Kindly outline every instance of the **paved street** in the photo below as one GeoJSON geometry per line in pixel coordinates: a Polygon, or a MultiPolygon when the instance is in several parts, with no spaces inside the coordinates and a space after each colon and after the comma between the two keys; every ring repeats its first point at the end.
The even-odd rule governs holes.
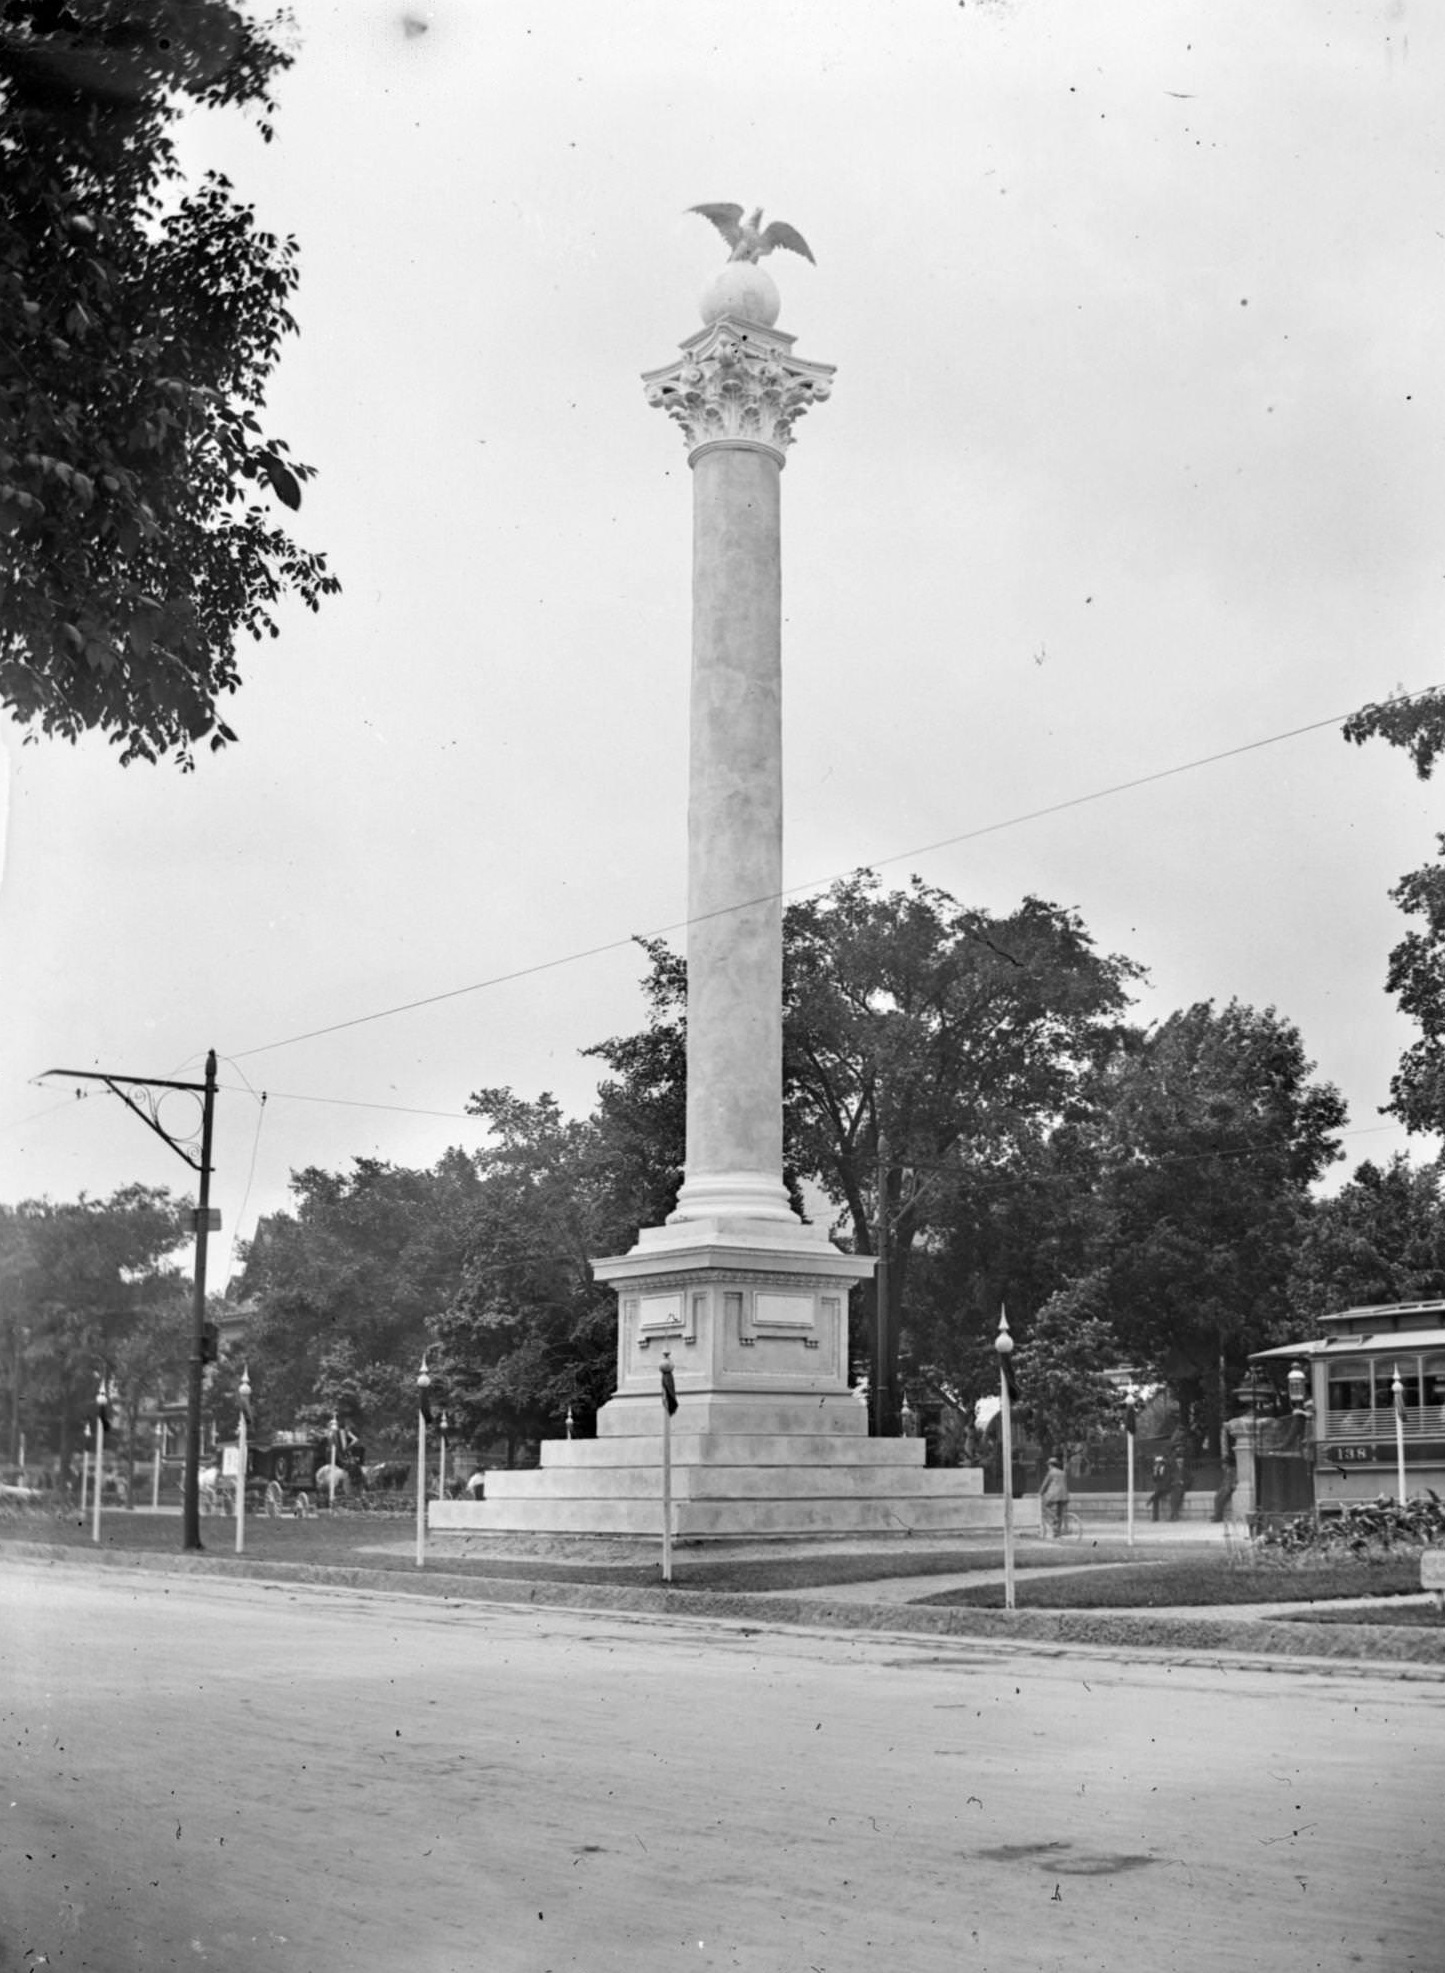
{"type": "Polygon", "coordinates": [[[0,1586],[0,1689],[6,1759],[0,1870],[0,1973],[42,1965],[107,1973],[191,1967],[441,1973],[742,1968],[757,1973],[953,1973],[1217,1973],[1218,1968],[1439,1970],[1445,1961],[1437,1783],[1445,1750],[1445,1683],[1392,1675],[1167,1664],[1140,1656],[1032,1653],[969,1641],[763,1630],[738,1625],[412,1601],[402,1596],[6,1562],[0,1586]]]}

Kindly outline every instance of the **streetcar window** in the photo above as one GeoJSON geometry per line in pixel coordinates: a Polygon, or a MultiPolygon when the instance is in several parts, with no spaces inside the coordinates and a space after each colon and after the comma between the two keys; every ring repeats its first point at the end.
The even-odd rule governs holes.
{"type": "Polygon", "coordinates": [[[1371,1411],[1371,1378],[1369,1362],[1343,1362],[1330,1366],[1327,1403],[1332,1423],[1368,1425],[1371,1411]],[[1342,1414],[1354,1414],[1351,1419],[1342,1414]]]}

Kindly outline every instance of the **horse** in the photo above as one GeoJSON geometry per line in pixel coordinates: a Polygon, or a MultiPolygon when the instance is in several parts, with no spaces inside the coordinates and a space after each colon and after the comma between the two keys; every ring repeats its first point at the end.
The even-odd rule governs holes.
{"type": "Polygon", "coordinates": [[[352,1475],[348,1468],[337,1463],[328,1463],[317,1467],[314,1476],[314,1488],[318,1498],[345,1495],[351,1491],[353,1482],[352,1475]]]}
{"type": "Polygon", "coordinates": [[[408,1463],[399,1461],[384,1461],[362,1468],[365,1486],[368,1490],[392,1492],[400,1492],[405,1488],[410,1476],[411,1468],[408,1463]]]}

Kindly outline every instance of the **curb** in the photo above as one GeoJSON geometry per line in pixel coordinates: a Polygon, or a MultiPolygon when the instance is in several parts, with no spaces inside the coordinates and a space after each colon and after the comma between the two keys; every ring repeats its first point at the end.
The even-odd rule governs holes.
{"type": "Polygon", "coordinates": [[[1015,1643],[1032,1647],[1171,1653],[1184,1659],[1206,1656],[1265,1660],[1273,1669],[1391,1671],[1415,1678],[1445,1680],[1445,1635],[1387,1626],[1153,1616],[1150,1612],[1018,1611],[866,1603],[765,1593],[724,1592],[449,1575],[422,1570],[414,1576],[368,1568],[139,1551],[80,1552],[68,1546],[7,1541],[0,1553],[52,1564],[331,1587],[393,1595],[512,1606],[631,1612],[674,1619],[738,1622],[760,1629],[819,1629],[1015,1643]]]}

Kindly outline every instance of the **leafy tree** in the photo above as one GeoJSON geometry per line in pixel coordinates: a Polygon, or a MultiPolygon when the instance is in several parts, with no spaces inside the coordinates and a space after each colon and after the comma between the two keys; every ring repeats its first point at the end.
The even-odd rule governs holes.
{"type": "MultiPolygon", "coordinates": [[[[998,1295],[1011,1289],[1027,1245],[1021,1203],[1035,1181],[1047,1185],[1070,1161],[1067,1139],[1085,1113],[1096,1068],[1122,1047],[1128,991],[1140,970],[1124,958],[1100,956],[1076,915],[1032,897],[1003,917],[967,907],[920,881],[890,893],[865,872],[836,884],[821,898],[789,906],[784,917],[784,1069],[785,1177],[794,1189],[811,1182],[834,1208],[856,1251],[875,1252],[880,1138],[885,1141],[892,1377],[901,1351],[939,1387],[968,1375],[978,1338],[960,1333],[955,1290],[960,1273],[973,1266],[976,1308],[996,1320],[998,1295]],[[1012,1213],[1011,1238],[995,1242],[985,1277],[977,1244],[964,1258],[965,1233],[998,1228],[1012,1213]],[[912,1289],[916,1262],[930,1291],[927,1298],[912,1289]],[[952,1268],[939,1257],[951,1245],[952,1268]]],[[[674,1182],[681,1165],[686,965],[663,945],[650,945],[649,1024],[644,1034],[594,1049],[620,1076],[609,1102],[642,1134],[655,1125],[674,1182]]],[[[1055,1271],[1037,1299],[1059,1283],[1055,1271]]]]}
{"type": "Polygon", "coordinates": [[[1346,1120],[1345,1104],[1332,1084],[1314,1082],[1299,1031],[1272,1008],[1260,1011],[1232,1000],[1222,1011],[1204,1001],[1169,1017],[1110,1071],[1111,1095],[1104,1122],[1103,1188],[1107,1217],[1097,1246],[1097,1281],[1121,1347],[1139,1367],[1156,1371],[1178,1387],[1186,1403],[1200,1401],[1215,1428],[1249,1348],[1284,1339],[1292,1265],[1309,1211],[1309,1189],[1340,1154],[1334,1135],[1346,1120]]]}
{"type": "Polygon", "coordinates": [[[1439,1160],[1416,1167],[1399,1153],[1387,1165],[1363,1162],[1338,1194],[1315,1204],[1306,1226],[1290,1283],[1290,1303],[1297,1327],[1314,1328],[1322,1315],[1353,1306],[1445,1298],[1445,1204],[1441,1197],[1442,1167],[1439,1160]]]}
{"type": "Polygon", "coordinates": [[[415,1412],[415,1374],[439,1313],[455,1294],[480,1193],[476,1170],[469,1154],[454,1148],[427,1172],[359,1158],[347,1174],[312,1167],[292,1175],[296,1211],[266,1216],[246,1251],[238,1292],[255,1307],[245,1343],[257,1396],[273,1426],[287,1428],[325,1424],[333,1410],[371,1445],[388,1437],[404,1442],[415,1412]]]}
{"type": "MultiPolygon", "coordinates": [[[[1402,1011],[1419,1025],[1420,1037],[1405,1050],[1391,1084],[1391,1099],[1384,1111],[1399,1118],[1411,1132],[1439,1133],[1445,1130],[1445,835],[1437,838],[1438,860],[1406,874],[1389,894],[1405,913],[1421,922],[1390,953],[1385,990],[1395,995],[1402,1011]]],[[[1422,781],[1430,778],[1445,746],[1445,692],[1434,691],[1366,706],[1345,724],[1344,736],[1357,745],[1377,736],[1406,752],[1422,781]]]]}
{"type": "Polygon", "coordinates": [[[188,768],[200,739],[217,748],[236,737],[216,708],[238,685],[237,636],[277,637],[276,604],[289,591],[313,608],[338,586],[320,555],[301,550],[267,514],[269,497],[296,509],[310,468],[288,460],[285,441],[263,437],[257,414],[283,338],[296,327],[286,307],[297,280],[295,243],[264,233],[219,173],[185,184],[171,133],[182,108],[250,107],[269,140],[270,88],[292,59],[274,32],[216,0],[7,0],[0,7],[0,533],[7,550],[0,582],[0,699],[23,727],[72,739],[88,729],[106,732],[126,762],[172,755],[188,768]]]}
{"type": "MultiPolygon", "coordinates": [[[[631,1246],[637,1229],[638,1168],[628,1161],[640,1158],[645,1183],[651,1176],[640,1140],[624,1127],[619,1148],[604,1120],[566,1120],[552,1095],[525,1102],[506,1089],[485,1089],[470,1098],[468,1108],[489,1120],[497,1143],[479,1156],[480,1186],[462,1284],[438,1326],[447,1404],[473,1442],[498,1433],[506,1439],[509,1464],[519,1443],[557,1433],[570,1409],[584,1434],[615,1384],[616,1298],[592,1277],[591,1259],[631,1246]]],[[[621,1092],[615,1092],[614,1112],[627,1109],[621,1092]]]]}
{"type": "Polygon", "coordinates": [[[112,1344],[109,1373],[116,1400],[115,1423],[128,1470],[127,1505],[134,1505],[136,1487],[137,1430],[142,1413],[184,1391],[192,1341],[192,1304],[189,1292],[179,1278],[157,1284],[137,1312],[132,1326],[112,1344]]]}
{"type": "Polygon", "coordinates": [[[101,1372],[112,1370],[128,1340],[175,1278],[167,1260],[187,1234],[187,1210],[164,1189],[131,1184],[102,1201],[83,1196],[76,1202],[27,1201],[5,1214],[0,1231],[12,1267],[6,1295],[12,1337],[12,1361],[0,1369],[0,1376],[23,1378],[23,1393],[12,1388],[12,1413],[58,1452],[63,1467],[88,1413],[101,1372]],[[17,1359],[13,1351],[16,1328],[24,1339],[17,1359]]]}
{"type": "Polygon", "coordinates": [[[1123,1401],[1120,1390],[1108,1377],[1107,1369],[1119,1362],[1118,1342],[1106,1312],[1108,1305],[1103,1283],[1094,1276],[1058,1289],[1035,1315],[1027,1340],[1016,1350],[1014,1361],[1024,1420],[1045,1455],[1058,1455],[1063,1461],[1123,1424],[1123,1401]]]}

